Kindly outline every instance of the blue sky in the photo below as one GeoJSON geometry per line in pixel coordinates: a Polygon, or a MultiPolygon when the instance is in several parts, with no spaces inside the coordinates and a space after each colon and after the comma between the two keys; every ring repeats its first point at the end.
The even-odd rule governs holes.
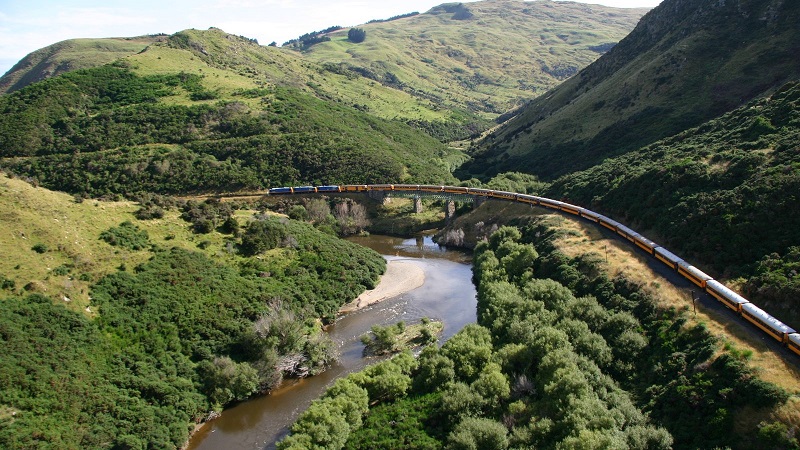
{"type": "MultiPolygon", "coordinates": [[[[395,2],[383,0],[139,0],[135,1],[99,0],[0,0],[0,74],[4,73],[28,53],[57,42],[73,38],[125,37],[161,33],[171,34],[188,28],[205,29],[213,26],[230,33],[257,39],[262,46],[274,41],[279,44],[307,32],[323,29],[333,25],[350,26],[414,11],[424,12],[449,0],[404,0],[395,2]]],[[[661,0],[578,0],[587,3],[594,3],[617,7],[654,7],[661,0]]]]}

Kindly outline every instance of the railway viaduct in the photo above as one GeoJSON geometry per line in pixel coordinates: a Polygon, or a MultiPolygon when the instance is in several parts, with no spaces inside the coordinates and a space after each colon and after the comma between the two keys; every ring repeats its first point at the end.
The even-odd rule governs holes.
{"type": "Polygon", "coordinates": [[[490,189],[431,185],[405,185],[380,184],[376,185],[342,185],[286,187],[269,189],[269,196],[316,194],[347,194],[356,193],[365,194],[378,201],[391,197],[402,197],[414,199],[416,213],[421,211],[423,198],[430,198],[444,201],[446,220],[452,220],[455,212],[455,202],[470,202],[477,206],[487,199],[496,199],[521,203],[547,208],[574,215],[606,228],[625,239],[701,289],[739,317],[751,323],[772,339],[795,354],[800,356],[800,333],[782,322],[737,293],[665,248],[621,223],[603,215],[579,206],[538,196],[490,189]]]}

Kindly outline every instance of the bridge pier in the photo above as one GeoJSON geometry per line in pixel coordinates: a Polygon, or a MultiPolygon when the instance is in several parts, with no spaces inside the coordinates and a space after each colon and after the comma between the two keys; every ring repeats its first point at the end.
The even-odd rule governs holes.
{"type": "Polygon", "coordinates": [[[473,196],[474,201],[473,202],[473,209],[476,209],[482,205],[487,199],[487,197],[476,195],[477,196],[473,196]]]}
{"type": "Polygon", "coordinates": [[[418,195],[414,197],[414,212],[417,213],[421,213],[423,210],[422,200],[420,195],[419,197],[418,195]]]}
{"type": "Polygon", "coordinates": [[[444,209],[445,215],[445,223],[447,224],[451,223],[455,216],[456,211],[455,200],[446,200],[444,209]]]}
{"type": "Polygon", "coordinates": [[[381,203],[384,203],[387,197],[384,191],[372,190],[371,190],[367,192],[368,197],[381,203]]]}

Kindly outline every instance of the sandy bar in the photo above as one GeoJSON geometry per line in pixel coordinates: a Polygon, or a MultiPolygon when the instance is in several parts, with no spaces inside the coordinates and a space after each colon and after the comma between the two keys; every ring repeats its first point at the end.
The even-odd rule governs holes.
{"type": "Polygon", "coordinates": [[[339,312],[343,314],[351,312],[383,300],[394,297],[413,290],[419,287],[424,283],[425,277],[424,270],[419,266],[409,261],[390,260],[387,264],[386,272],[382,275],[378,284],[375,289],[365,291],[356,299],[350,303],[343,306],[339,312]]]}

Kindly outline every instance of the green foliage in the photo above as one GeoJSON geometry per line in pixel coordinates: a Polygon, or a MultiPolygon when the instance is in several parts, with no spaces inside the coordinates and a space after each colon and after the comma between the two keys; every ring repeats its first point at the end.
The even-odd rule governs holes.
{"type": "Polygon", "coordinates": [[[369,366],[364,370],[337,381],[321,399],[317,400],[304,412],[300,416],[291,428],[292,434],[277,444],[279,449],[323,448],[342,449],[353,432],[362,426],[362,416],[368,411],[370,403],[395,399],[404,395],[410,383],[409,373],[417,366],[414,358],[408,353],[402,353],[391,359],[369,366]]]}
{"type": "Polygon", "coordinates": [[[385,326],[375,325],[371,326],[371,338],[369,334],[362,335],[361,341],[375,354],[383,354],[393,352],[397,350],[397,335],[403,332],[403,322],[401,321],[394,325],[389,325],[385,326]]]}
{"type": "MultiPolygon", "coordinates": [[[[340,306],[373,284],[385,266],[384,258],[367,249],[319,232],[307,224],[282,223],[285,232],[296,236],[297,246],[283,254],[258,260],[233,257],[215,261],[199,252],[153,247],[150,260],[107,275],[91,288],[91,315],[67,311],[64,302],[37,296],[4,299],[0,304],[0,340],[5,351],[0,366],[0,403],[13,418],[0,427],[0,448],[125,448],[177,448],[184,444],[193,425],[211,411],[274,387],[285,377],[316,374],[332,364],[336,349],[320,330],[319,317],[332,317],[340,306]]],[[[360,416],[367,403],[366,389],[358,388],[363,393],[357,405],[335,402],[351,421],[360,416]]],[[[50,274],[69,274],[71,265],[57,266],[50,274]]],[[[401,373],[411,372],[409,361],[398,363],[401,373]]]]}
{"type": "Polygon", "coordinates": [[[48,246],[42,243],[37,243],[31,247],[31,250],[35,251],[37,253],[41,254],[45,253],[49,250],[48,246]]]}
{"type": "Polygon", "coordinates": [[[442,346],[441,354],[455,363],[456,379],[466,382],[472,382],[481,372],[490,359],[492,352],[492,340],[489,330],[476,324],[468,324],[452,337],[442,346]]]}
{"type": "Polygon", "coordinates": [[[367,390],[371,402],[382,401],[388,401],[403,397],[411,386],[410,372],[418,366],[413,356],[407,352],[403,352],[388,360],[370,366],[361,372],[354,374],[350,377],[353,382],[367,390]]]}
{"type": "Polygon", "coordinates": [[[453,179],[443,164],[430,164],[433,159],[453,153],[441,144],[401,123],[379,119],[341,105],[322,101],[294,89],[277,87],[270,92],[273,99],[257,111],[236,100],[178,106],[158,102],[180,88],[201,96],[202,78],[188,73],[141,77],[124,68],[108,66],[72,73],[31,86],[0,99],[0,141],[4,142],[1,165],[15,172],[37,178],[45,187],[93,197],[131,192],[180,193],[219,190],[256,189],[282,185],[403,182],[440,182],[453,179]]]}
{"type": "Polygon", "coordinates": [[[276,220],[259,220],[251,222],[246,228],[242,236],[241,250],[247,255],[255,255],[276,248],[282,244],[283,240],[287,237],[286,232],[286,227],[281,224],[276,220]]]}
{"type": "Polygon", "coordinates": [[[508,448],[509,442],[507,435],[507,429],[502,424],[491,419],[483,418],[474,418],[468,417],[461,421],[449,435],[447,448],[454,450],[502,450],[508,448]]]}
{"type": "Polygon", "coordinates": [[[129,444],[180,447],[188,436],[187,423],[200,416],[207,406],[206,400],[194,390],[190,366],[185,358],[161,360],[161,365],[146,357],[137,364],[131,359],[132,349],[121,349],[111,342],[93,321],[53,303],[45,297],[32,296],[25,299],[9,298],[0,303],[0,317],[4,352],[0,372],[9,382],[0,386],[0,401],[18,411],[13,420],[0,427],[0,443],[5,448],[77,447],[96,448],[129,444]]]}
{"type": "Polygon", "coordinates": [[[267,216],[259,219],[254,226],[285,237],[281,244],[285,244],[281,252],[260,260],[250,260],[242,265],[242,275],[261,279],[265,282],[278,282],[286,284],[285,290],[277,291],[278,297],[309,303],[313,307],[315,314],[326,322],[333,321],[340,307],[358,296],[366,289],[373,289],[379,274],[385,271],[385,260],[372,250],[342,240],[322,232],[308,224],[267,216]]]}
{"type": "Polygon", "coordinates": [[[100,235],[100,239],[113,246],[117,246],[132,250],[141,250],[147,248],[150,243],[147,231],[141,229],[130,221],[126,221],[117,226],[104,231],[100,235]]]}
{"type": "Polygon", "coordinates": [[[624,219],[646,234],[662,237],[661,243],[716,278],[743,276],[746,280],[746,295],[791,325],[800,323],[791,266],[797,255],[791,248],[800,245],[800,218],[796,213],[796,193],[800,191],[800,160],[796,144],[800,136],[800,84],[789,83],[769,98],[757,101],[705,124],[626,155],[608,159],[594,168],[558,179],[546,193],[549,197],[564,197],[620,220],[624,219]]]}
{"type": "MultiPolygon", "coordinates": [[[[760,380],[745,362],[730,352],[715,356],[718,349],[715,340],[703,326],[686,328],[684,321],[676,312],[658,310],[652,298],[642,292],[639,286],[621,278],[610,280],[593,266],[598,264],[589,258],[578,257],[571,260],[552,250],[538,260],[535,274],[560,280],[566,276],[579,292],[593,296],[567,301],[565,315],[585,320],[586,328],[582,332],[576,324],[562,322],[561,328],[567,331],[576,348],[580,348],[581,340],[574,337],[580,335],[588,337],[595,332],[610,346],[613,356],[609,364],[606,351],[601,348],[580,351],[583,355],[591,357],[595,354],[606,355],[605,359],[596,359],[598,366],[607,368],[608,373],[622,386],[641,399],[638,406],[647,412],[653,420],[666,428],[672,436],[676,447],[722,447],[744,448],[760,446],[754,437],[731,432],[733,416],[743,409],[753,407],[772,407],[786,401],[787,393],[773,385],[760,380]],[[575,270],[569,273],[561,269],[566,264],[575,270]]],[[[626,433],[626,441],[664,445],[664,431],[638,429],[626,433]]],[[[531,226],[525,235],[534,242],[545,237],[537,226],[531,226]]]]}
{"type": "Polygon", "coordinates": [[[209,401],[213,404],[224,405],[234,401],[244,400],[257,391],[259,385],[258,372],[247,362],[237,363],[227,356],[223,357],[216,357],[212,360],[203,360],[198,366],[198,372],[203,381],[204,389],[208,394],[209,401]]]}
{"type": "Polygon", "coordinates": [[[354,43],[360,43],[365,41],[367,35],[366,31],[360,28],[351,28],[348,32],[348,40],[354,43]]]}
{"type": "Polygon", "coordinates": [[[435,413],[436,395],[428,395],[423,397],[405,398],[392,403],[383,403],[370,409],[362,427],[351,434],[345,446],[346,449],[380,448],[392,449],[437,450],[443,448],[437,437],[436,429],[428,425],[428,418],[435,413]]]}

